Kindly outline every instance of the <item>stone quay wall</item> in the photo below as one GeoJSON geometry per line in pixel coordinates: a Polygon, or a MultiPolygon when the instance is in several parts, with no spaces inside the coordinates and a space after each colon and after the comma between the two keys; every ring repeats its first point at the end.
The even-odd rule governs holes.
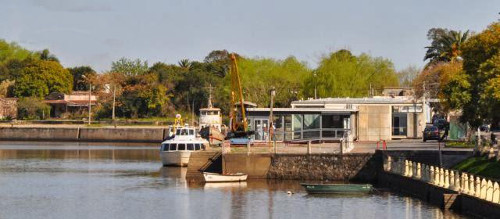
{"type": "Polygon", "coordinates": [[[162,128],[101,128],[79,127],[0,127],[0,140],[39,141],[72,141],[95,142],[148,142],[157,143],[161,142],[166,136],[168,129],[162,128]]]}
{"type": "Polygon", "coordinates": [[[277,154],[272,156],[271,164],[266,178],[274,179],[316,181],[350,181],[371,182],[375,182],[377,177],[377,172],[382,166],[382,156],[379,154],[316,154],[307,155],[285,154],[277,154]]]}

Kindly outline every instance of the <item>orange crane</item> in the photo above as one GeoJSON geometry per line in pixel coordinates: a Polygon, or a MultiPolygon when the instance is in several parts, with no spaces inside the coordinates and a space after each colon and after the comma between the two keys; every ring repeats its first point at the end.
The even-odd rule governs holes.
{"type": "Polygon", "coordinates": [[[248,131],[248,125],[245,108],[242,88],[241,81],[237,64],[236,56],[233,52],[230,56],[231,62],[230,68],[231,84],[231,95],[230,124],[230,131],[227,136],[227,138],[232,138],[249,137],[254,132],[248,131]]]}

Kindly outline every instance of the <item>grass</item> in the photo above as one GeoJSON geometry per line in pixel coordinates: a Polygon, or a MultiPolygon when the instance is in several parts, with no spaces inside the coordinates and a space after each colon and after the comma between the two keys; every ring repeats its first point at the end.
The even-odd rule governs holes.
{"type": "Polygon", "coordinates": [[[446,147],[459,148],[474,148],[475,146],[474,142],[464,142],[454,141],[450,141],[445,143],[446,147]]]}
{"type": "Polygon", "coordinates": [[[471,158],[464,160],[452,168],[455,169],[476,175],[494,179],[496,180],[500,180],[500,162],[495,159],[489,159],[486,157],[471,157],[471,158]]]}

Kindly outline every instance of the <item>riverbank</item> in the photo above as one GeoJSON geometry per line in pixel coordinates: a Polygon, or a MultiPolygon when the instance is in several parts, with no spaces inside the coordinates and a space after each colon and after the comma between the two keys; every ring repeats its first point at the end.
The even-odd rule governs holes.
{"type": "Polygon", "coordinates": [[[108,126],[100,127],[96,127],[81,125],[22,125],[10,126],[2,125],[0,128],[0,141],[65,141],[88,142],[133,142],[156,143],[160,143],[168,134],[168,127],[154,127],[148,126],[142,127],[134,126],[126,127],[122,126],[118,127],[108,126]]]}

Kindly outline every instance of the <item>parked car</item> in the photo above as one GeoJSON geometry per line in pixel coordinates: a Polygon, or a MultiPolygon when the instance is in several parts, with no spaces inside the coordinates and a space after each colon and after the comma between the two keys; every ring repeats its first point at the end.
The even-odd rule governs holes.
{"type": "Polygon", "coordinates": [[[437,126],[429,126],[425,128],[423,132],[423,141],[426,142],[428,140],[440,140],[440,134],[439,130],[437,126]]]}

